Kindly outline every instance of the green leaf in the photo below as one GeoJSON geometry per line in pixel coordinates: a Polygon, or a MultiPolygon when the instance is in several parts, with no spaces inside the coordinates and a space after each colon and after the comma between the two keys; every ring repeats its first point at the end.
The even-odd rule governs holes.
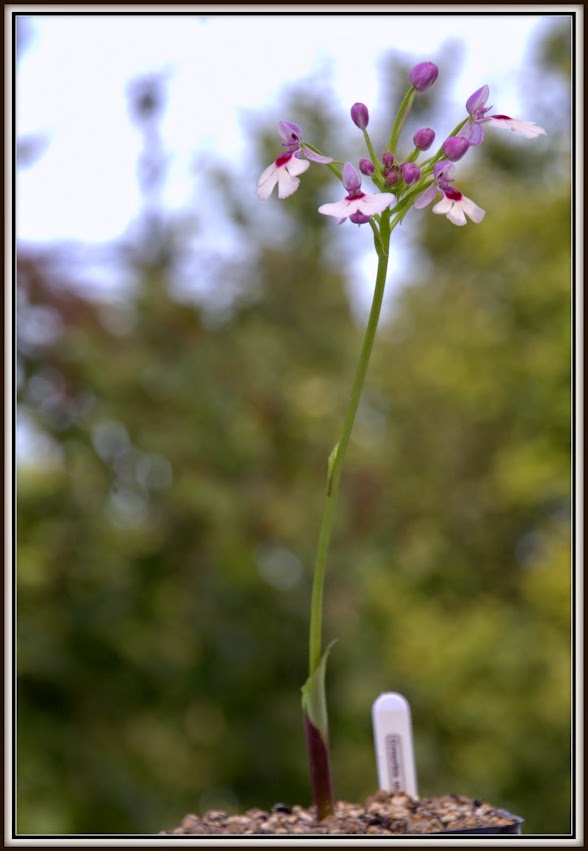
{"type": "Polygon", "coordinates": [[[326,742],[328,733],[328,720],[326,704],[325,684],[326,666],[327,659],[331,649],[336,642],[336,638],[328,646],[323,653],[318,665],[302,687],[302,703],[303,709],[312,723],[319,731],[326,742]]]}

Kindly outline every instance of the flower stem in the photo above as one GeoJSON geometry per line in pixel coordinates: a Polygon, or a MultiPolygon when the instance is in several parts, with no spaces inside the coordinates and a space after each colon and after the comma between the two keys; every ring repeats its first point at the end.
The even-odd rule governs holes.
{"type": "Polygon", "coordinates": [[[322,639],[322,608],[325,568],[334,516],[334,512],[345,453],[349,442],[359,403],[370,359],[382,305],[388,262],[388,250],[390,238],[389,218],[383,214],[380,233],[382,249],[378,250],[378,267],[371,309],[340,438],[329,456],[326,494],[315,564],[311,606],[309,653],[309,673],[313,672],[320,662],[322,639]]]}
{"type": "Polygon", "coordinates": [[[382,182],[382,171],[380,161],[376,155],[369,135],[366,129],[363,129],[363,133],[366,146],[370,155],[371,161],[375,169],[375,182],[379,187],[382,182]]]}
{"type": "MultiPolygon", "coordinates": [[[[316,766],[317,750],[308,746],[308,754],[312,778],[329,773],[328,728],[326,705],[324,694],[324,673],[326,653],[322,653],[322,630],[323,596],[326,564],[344,458],[357,412],[374,342],[382,305],[386,279],[391,230],[390,223],[390,213],[387,209],[381,216],[379,232],[377,225],[371,221],[378,258],[378,264],[372,304],[340,437],[329,457],[328,464],[326,493],[315,564],[311,602],[309,646],[309,678],[303,690],[303,704],[306,724],[308,715],[312,724],[318,729],[324,746],[320,758],[325,764],[321,767],[316,766]]],[[[333,801],[314,800],[321,817],[333,811],[333,801]]]]}
{"type": "Polygon", "coordinates": [[[388,150],[396,154],[396,148],[401,131],[412,107],[416,92],[412,85],[404,97],[399,108],[391,134],[388,145],[388,150]]]}

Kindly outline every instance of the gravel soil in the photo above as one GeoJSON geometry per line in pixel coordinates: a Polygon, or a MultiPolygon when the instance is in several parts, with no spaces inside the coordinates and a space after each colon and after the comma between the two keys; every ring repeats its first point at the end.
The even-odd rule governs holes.
{"type": "Polygon", "coordinates": [[[516,833],[521,819],[484,802],[454,795],[422,799],[414,798],[403,793],[393,793],[380,791],[366,800],[363,805],[337,801],[333,815],[321,821],[316,820],[314,808],[305,808],[297,805],[275,804],[270,813],[259,809],[251,809],[241,814],[231,815],[219,810],[210,810],[201,816],[187,815],[180,826],[161,833],[176,835],[279,835],[283,834],[316,835],[415,835],[451,832],[516,833]]]}

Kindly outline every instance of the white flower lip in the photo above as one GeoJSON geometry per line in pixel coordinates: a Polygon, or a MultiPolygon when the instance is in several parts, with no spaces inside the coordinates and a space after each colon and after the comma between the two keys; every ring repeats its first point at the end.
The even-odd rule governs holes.
{"type": "Polygon", "coordinates": [[[470,199],[462,195],[459,200],[451,198],[444,194],[443,197],[433,208],[433,212],[437,214],[445,214],[449,221],[458,226],[463,226],[467,224],[466,214],[474,223],[480,223],[483,219],[485,215],[485,211],[479,207],[470,199]]]}
{"type": "Polygon", "coordinates": [[[285,199],[294,193],[298,187],[300,182],[297,176],[303,173],[309,168],[310,164],[309,160],[302,160],[292,155],[293,156],[282,165],[277,165],[277,161],[268,166],[261,175],[258,181],[256,193],[261,200],[267,200],[271,194],[277,183],[278,186],[278,198],[285,199]]]}
{"type": "Polygon", "coordinates": [[[547,135],[545,129],[539,126],[534,122],[530,122],[512,118],[505,116],[500,116],[496,115],[490,117],[487,122],[491,126],[506,128],[507,126],[514,133],[520,135],[525,138],[536,138],[541,135],[547,135]]]}
{"type": "Polygon", "coordinates": [[[323,204],[318,208],[318,212],[344,220],[357,212],[367,216],[372,216],[382,212],[394,201],[394,195],[390,193],[382,193],[378,195],[365,194],[356,198],[346,198],[338,202],[323,204]]]}

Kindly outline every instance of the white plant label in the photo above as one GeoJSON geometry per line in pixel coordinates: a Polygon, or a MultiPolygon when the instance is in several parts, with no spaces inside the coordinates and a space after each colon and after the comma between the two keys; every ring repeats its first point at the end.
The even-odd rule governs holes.
{"type": "Polygon", "coordinates": [[[405,698],[399,694],[390,692],[381,694],[374,702],[372,708],[372,716],[379,788],[386,791],[396,792],[403,791],[414,797],[418,797],[410,707],[405,698]]]}

